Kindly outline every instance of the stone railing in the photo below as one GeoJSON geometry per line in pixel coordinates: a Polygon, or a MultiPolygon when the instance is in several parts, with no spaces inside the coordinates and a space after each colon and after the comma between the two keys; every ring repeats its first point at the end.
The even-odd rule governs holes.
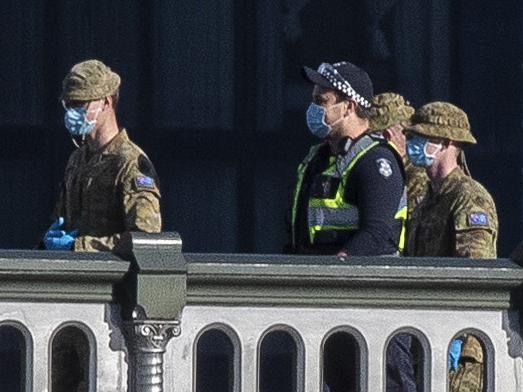
{"type": "Polygon", "coordinates": [[[132,252],[128,262],[110,254],[26,251],[0,251],[0,340],[0,366],[11,369],[0,375],[1,391],[110,391],[251,392],[322,391],[327,383],[331,390],[385,391],[387,349],[390,339],[398,334],[408,334],[412,339],[413,360],[420,391],[447,391],[448,375],[447,353],[450,342],[458,336],[473,335],[480,341],[484,354],[485,391],[519,391],[523,383],[523,351],[520,316],[523,269],[508,259],[488,260],[397,258],[350,258],[343,263],[335,257],[265,255],[182,254],[180,238],[174,232],[158,235],[133,234],[127,246],[132,252]]]}

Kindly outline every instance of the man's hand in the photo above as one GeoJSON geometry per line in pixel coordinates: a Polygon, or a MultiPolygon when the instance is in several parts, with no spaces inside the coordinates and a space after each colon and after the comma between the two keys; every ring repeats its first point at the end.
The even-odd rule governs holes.
{"type": "Polygon", "coordinates": [[[403,132],[404,128],[401,124],[397,124],[384,130],[383,133],[384,137],[395,146],[402,158],[406,155],[406,138],[403,132]]]}
{"type": "Polygon", "coordinates": [[[44,237],[44,244],[46,249],[53,250],[69,250],[73,249],[75,240],[79,233],[77,229],[68,233],[62,229],[64,222],[63,217],[59,217],[49,228],[44,237]]]}

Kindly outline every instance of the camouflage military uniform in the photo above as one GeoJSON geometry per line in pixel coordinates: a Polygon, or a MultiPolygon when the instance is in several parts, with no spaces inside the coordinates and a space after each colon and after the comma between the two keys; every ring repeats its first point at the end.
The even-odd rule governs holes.
{"type": "Polygon", "coordinates": [[[464,174],[461,168],[457,168],[444,179],[439,190],[435,192],[430,189],[426,197],[415,209],[409,225],[407,247],[407,255],[412,256],[455,257],[486,258],[496,258],[496,241],[498,229],[498,223],[495,205],[490,195],[480,184],[464,174]]]}
{"type": "Polygon", "coordinates": [[[407,201],[408,209],[408,220],[412,219],[412,215],[415,208],[423,199],[427,193],[429,181],[428,177],[424,168],[416,166],[405,157],[404,161],[404,165],[406,177],[408,202],[407,201]]]}
{"type": "MultiPolygon", "coordinates": [[[[443,180],[438,190],[434,192],[430,186],[428,194],[414,212],[409,228],[407,244],[407,255],[414,256],[496,258],[496,243],[498,228],[498,221],[495,205],[490,195],[483,186],[465,174],[460,168],[456,168],[443,180]]],[[[475,144],[476,140],[471,133],[467,116],[462,110],[453,105],[443,102],[435,102],[422,106],[412,117],[412,122],[406,131],[427,137],[446,139],[462,144],[475,144]]]]}
{"type": "MultiPolygon", "coordinates": [[[[462,172],[461,168],[456,168],[450,175],[445,178],[439,190],[435,192],[430,189],[426,197],[415,209],[408,228],[407,255],[416,256],[490,258],[496,258],[496,241],[498,226],[497,216],[494,203],[488,192],[477,182],[462,172]]],[[[450,392],[482,392],[482,385],[483,363],[477,361],[475,356],[466,357],[463,353],[473,351],[481,353],[482,359],[482,348],[477,340],[471,336],[463,344],[460,363],[456,372],[452,372],[450,376],[450,392]]]]}
{"type": "MultiPolygon", "coordinates": [[[[444,179],[435,192],[430,185],[427,195],[415,209],[409,225],[407,245],[407,255],[412,256],[495,258],[498,227],[497,213],[493,199],[483,186],[464,173],[458,166],[444,179]]],[[[407,131],[431,138],[447,139],[461,144],[475,144],[476,140],[471,133],[467,116],[462,110],[448,103],[442,102],[435,102],[423,106],[413,116],[407,131]]],[[[449,380],[449,391],[454,392],[481,392],[483,385],[483,350],[478,338],[468,334],[463,344],[458,369],[451,372],[449,380]]],[[[462,162],[464,165],[463,157],[459,157],[462,162]]]]}
{"type": "Polygon", "coordinates": [[[473,335],[467,335],[465,339],[460,361],[456,370],[450,372],[449,383],[449,388],[451,392],[483,392],[483,351],[480,342],[473,335]]]}
{"type": "Polygon", "coordinates": [[[159,205],[160,194],[158,186],[158,178],[151,162],[142,150],[129,140],[126,131],[122,130],[104,149],[91,154],[86,144],[72,154],[67,165],[61,195],[55,210],[56,215],[65,217],[65,230],[79,229],[80,233],[75,242],[74,249],[78,251],[97,251],[113,249],[123,232],[137,230],[148,232],[161,232],[161,219],[159,205]]]}
{"type": "MultiPolygon", "coordinates": [[[[73,152],[67,164],[60,196],[55,209],[56,217],[64,217],[64,232],[79,232],[73,239],[73,249],[77,251],[107,251],[116,249],[123,233],[134,230],[149,232],[161,232],[161,220],[159,204],[160,195],[157,175],[151,162],[142,150],[130,141],[125,130],[118,130],[115,117],[109,126],[111,140],[105,146],[98,148],[96,143],[86,143],[73,152]]],[[[103,63],[97,60],[87,60],[73,66],[63,81],[61,98],[68,116],[68,106],[86,108],[90,102],[111,97],[113,112],[117,101],[121,80],[119,76],[103,63]]],[[[78,134],[85,138],[94,129],[94,124],[89,132],[78,134]]]]}
{"type": "MultiPolygon", "coordinates": [[[[381,132],[386,129],[399,124],[407,124],[415,111],[413,107],[401,95],[394,93],[383,93],[375,96],[372,102],[373,106],[370,110],[370,130],[381,132]]],[[[424,168],[416,167],[404,155],[403,161],[406,177],[408,204],[408,219],[410,219],[412,212],[417,204],[422,200],[427,190],[427,186],[429,181],[424,168]]],[[[403,145],[401,150],[404,150],[403,145]]]]}

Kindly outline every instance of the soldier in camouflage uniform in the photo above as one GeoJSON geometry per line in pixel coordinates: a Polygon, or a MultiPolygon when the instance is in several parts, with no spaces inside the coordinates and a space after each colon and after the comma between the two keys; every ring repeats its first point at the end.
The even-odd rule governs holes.
{"type": "Polygon", "coordinates": [[[371,130],[381,132],[391,143],[395,145],[399,153],[402,157],[405,170],[406,178],[408,202],[408,217],[410,218],[415,207],[423,198],[426,193],[429,180],[424,169],[414,165],[407,159],[405,147],[404,125],[408,123],[415,110],[401,95],[389,92],[376,95],[373,99],[373,105],[371,109],[370,126],[371,130]]]}
{"type": "Polygon", "coordinates": [[[407,254],[413,256],[496,258],[496,243],[498,228],[498,221],[495,205],[491,196],[482,185],[465,174],[458,164],[458,158],[461,146],[477,143],[471,133],[467,116],[463,111],[453,105],[443,102],[435,102],[422,106],[412,118],[412,124],[406,131],[408,135],[407,146],[409,157],[413,161],[411,153],[415,148],[413,137],[427,140],[424,149],[426,154],[433,156],[429,165],[425,165],[431,184],[428,195],[414,211],[407,243],[407,254]],[[428,152],[431,147],[435,152],[428,152]]]}
{"type": "MultiPolygon", "coordinates": [[[[496,243],[498,228],[498,219],[493,199],[483,186],[464,173],[458,162],[462,146],[477,143],[471,132],[467,116],[462,110],[451,104],[443,102],[434,102],[423,106],[412,116],[412,123],[407,129],[407,153],[412,162],[426,169],[430,182],[428,193],[422,202],[415,208],[408,233],[407,254],[411,256],[490,258],[496,258],[496,243]]],[[[478,392],[482,391],[483,350],[478,339],[468,334],[464,339],[457,371],[451,371],[450,392],[478,392]]]]}
{"type": "Polygon", "coordinates": [[[483,366],[483,350],[481,344],[475,336],[471,335],[468,335],[463,338],[464,340],[463,347],[461,353],[461,358],[457,369],[450,371],[449,388],[451,392],[483,392],[483,375],[484,371],[483,366]]]}
{"type": "Polygon", "coordinates": [[[116,119],[116,111],[120,81],[120,77],[99,60],[88,60],[73,66],[63,81],[62,101],[66,110],[64,119],[66,127],[74,138],[80,138],[85,142],[70,157],[67,165],[59,199],[55,209],[56,221],[50,228],[43,239],[46,249],[71,249],[77,251],[109,251],[117,247],[123,233],[131,231],[161,232],[161,219],[159,203],[160,196],[158,178],[152,163],[144,152],[129,139],[125,129],[119,129],[116,119]]]}

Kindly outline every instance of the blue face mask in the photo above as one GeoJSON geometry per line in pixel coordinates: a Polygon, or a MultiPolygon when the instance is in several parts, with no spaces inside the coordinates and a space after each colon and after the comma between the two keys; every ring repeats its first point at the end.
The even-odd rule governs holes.
{"type": "Polygon", "coordinates": [[[312,134],[322,139],[328,136],[328,134],[332,131],[332,127],[325,122],[326,111],[324,107],[321,106],[314,103],[311,103],[306,113],[306,119],[308,127],[312,134]]]}
{"type": "Polygon", "coordinates": [[[407,154],[409,159],[415,166],[426,167],[430,167],[433,162],[435,157],[435,153],[441,148],[441,144],[436,150],[433,154],[427,154],[426,148],[428,144],[432,144],[426,138],[419,136],[414,136],[406,140],[407,154]]]}
{"type": "MultiPolygon", "coordinates": [[[[96,123],[96,118],[91,121],[87,120],[87,116],[88,110],[83,107],[78,107],[74,108],[66,108],[64,119],[65,126],[69,132],[73,136],[81,136],[88,135],[93,129],[96,123]]],[[[92,110],[98,113],[101,109],[92,110]]]]}
{"type": "MultiPolygon", "coordinates": [[[[330,125],[325,122],[326,113],[326,109],[323,107],[314,103],[311,103],[307,111],[306,115],[306,119],[308,127],[312,134],[322,139],[326,138],[331,132],[333,126],[343,119],[343,114],[339,119],[335,121],[330,125]]],[[[334,107],[343,103],[344,102],[340,102],[329,107],[331,108],[334,107]]]]}

